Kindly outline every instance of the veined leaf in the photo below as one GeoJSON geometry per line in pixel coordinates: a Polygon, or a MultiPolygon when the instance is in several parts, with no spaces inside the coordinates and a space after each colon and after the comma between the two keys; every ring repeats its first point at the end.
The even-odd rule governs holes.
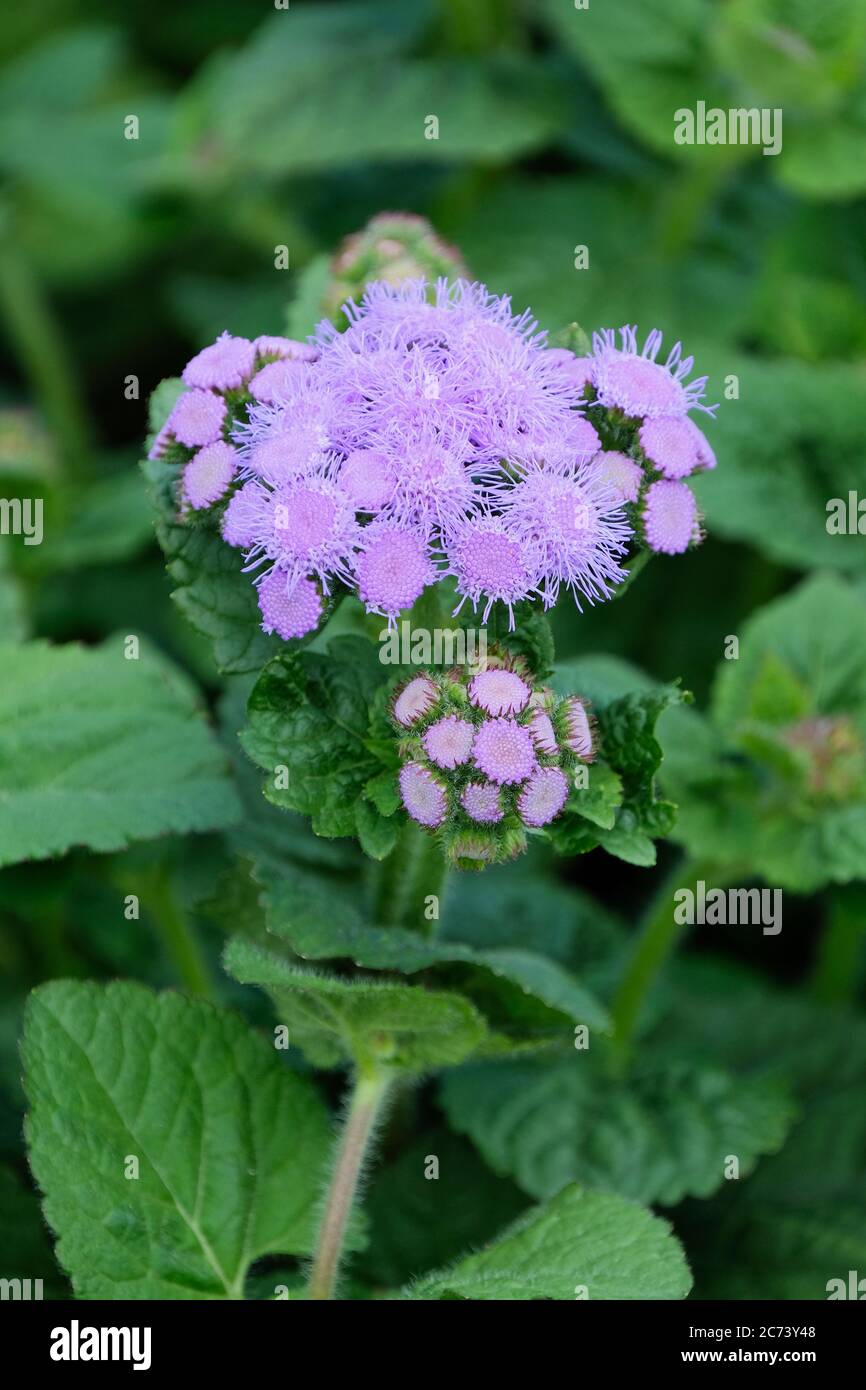
{"type": "Polygon", "coordinates": [[[266,1253],[305,1254],[312,1251],[320,1186],[330,1146],[328,1117],[309,1082],[281,1066],[272,1047],[234,1015],[171,993],[156,995],[139,985],[53,981],[34,992],[28,1004],[23,1052],[30,1109],[26,1129],[34,1175],[45,1194],[45,1216],[58,1235],[58,1259],[71,1276],[78,1299],[224,1299],[241,1297],[249,1264],[266,1253]]]}
{"type": "Polygon", "coordinates": [[[542,1206],[530,1210],[490,1246],[447,1269],[426,1276],[406,1290],[405,1296],[414,1299],[532,1300],[617,1299],[684,1299],[692,1283],[682,1249],[667,1223],[645,1209],[614,1195],[570,1186],[542,1206]]]}
{"type": "Polygon", "coordinates": [[[124,638],[119,634],[94,650],[78,646],[52,647],[43,643],[0,647],[0,865],[62,853],[79,843],[103,852],[169,832],[182,833],[219,828],[232,823],[241,812],[221,750],[205,724],[192,685],[148,644],[141,642],[137,659],[125,659],[124,638]]]}

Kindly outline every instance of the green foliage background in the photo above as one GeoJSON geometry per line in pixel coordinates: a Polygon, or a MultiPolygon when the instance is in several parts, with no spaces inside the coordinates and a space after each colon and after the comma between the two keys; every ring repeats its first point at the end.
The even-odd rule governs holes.
{"type": "MultiPolygon", "coordinates": [[[[277,1004],[294,965],[262,954],[266,926],[302,957],[425,975],[425,1007],[443,1042],[420,1063],[450,1068],[408,1092],[391,1118],[351,1276],[359,1296],[412,1279],[411,1297],[572,1297],[560,1263],[509,1285],[535,1229],[576,1218],[603,1249],[616,1250],[623,1198],[663,1208],[687,1250],[697,1297],[824,1298],[826,1280],[866,1266],[866,1039],[863,934],[866,870],[866,774],[851,751],[843,802],[814,794],[779,730],[793,719],[840,718],[866,739],[866,535],[829,536],[825,504],[866,482],[866,12],[856,0],[589,0],[363,0],[129,5],[53,0],[7,11],[0,32],[0,496],[45,498],[45,544],[0,537],[0,1210],[11,1267],[68,1294],[41,1221],[24,1152],[18,1038],[27,992],[54,979],[140,982],[112,988],[110,1007],[145,1032],[159,1027],[148,985],[210,994],[267,1030],[271,1007],[239,980],[264,981],[277,1004]],[[540,856],[455,887],[436,947],[384,942],[352,917],[357,856],[344,840],[316,840],[302,818],[266,807],[236,741],[248,685],[219,673],[213,650],[171,601],[169,584],[137,465],[149,393],[217,332],[307,331],[326,255],[376,211],[419,211],[460,249],[473,274],[554,330],[636,322],[682,340],[723,405],[708,431],[720,465],[697,484],[708,540],[678,561],[655,561],[622,599],[579,616],[564,602],[554,617],[558,660],[599,705],[680,679],[697,701],[660,714],[661,790],[680,806],[671,845],[564,859],[540,856]],[[747,927],[698,927],[641,1012],[634,1062],[624,1075],[526,1056],[458,1063],[482,1033],[490,1045],[517,1029],[519,994],[539,1035],[574,1017],[603,1026],[635,925],[683,879],[678,845],[708,870],[785,890],[784,931],[775,937],[747,927]],[[673,144],[673,110],[696,104],[782,108],[783,151],[673,144]],[[129,633],[142,637],[149,676],[132,690],[115,655],[129,633]],[[324,893],[325,941],[285,888],[324,893]],[[443,1267],[522,1217],[495,1253],[443,1267]],[[449,1187],[417,1181],[420,1162],[441,1153],[449,1187]],[[741,1155],[742,1179],[721,1181],[719,1149],[741,1155]],[[235,935],[230,980],[218,968],[227,930],[235,935]],[[141,896],[141,920],[124,918],[126,895],[141,896]],[[740,662],[723,660],[730,635],[741,640],[740,662]],[[439,140],[424,140],[427,115],[439,116],[439,140]],[[273,268],[279,245],[289,247],[290,270],[273,268]],[[123,138],[127,116],[139,118],[139,139],[123,138]]],[[[32,1159],[80,1296],[222,1296],[279,1254],[291,1280],[311,1245],[308,1217],[279,1209],[272,1175],[244,1199],[259,1225],[247,1250],[227,1231],[217,1270],[179,1230],[176,1269],[155,1268],[150,1225],[99,1250],[57,1182],[59,1144],[87,1169],[86,1140],[51,1128],[48,1097],[66,1084],[47,1064],[59,1037],[88,1035],[92,995],[58,985],[34,996],[32,1159]]],[[[244,1084],[307,1117],[307,1154],[321,1151],[339,1074],[311,1083],[298,1056],[274,1078],[247,1033],[240,1047],[244,1084]]],[[[647,1279],[621,1282],[615,1261],[600,1270],[607,1296],[681,1296],[687,1286],[647,1227],[647,1279]]],[[[292,1024],[313,1039],[306,1058],[330,1068],[345,1044],[322,1029],[319,971],[292,995],[292,1024]]],[[[273,654],[242,613],[215,634],[219,664],[250,672],[273,654]]],[[[212,1069],[234,1025],[174,1004],[191,1039],[213,1031],[212,1069]]],[[[338,1004],[373,1030],[378,1002],[338,1004]]],[[[279,1141],[259,1114],[250,1141],[264,1151],[279,1141]]],[[[239,1121],[229,1107],[224,1144],[244,1149],[239,1121]]]]}

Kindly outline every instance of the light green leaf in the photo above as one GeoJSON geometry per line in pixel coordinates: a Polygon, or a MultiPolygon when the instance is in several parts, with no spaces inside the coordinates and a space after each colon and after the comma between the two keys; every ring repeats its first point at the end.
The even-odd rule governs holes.
{"type": "Polygon", "coordinates": [[[683,1252],[668,1223],[618,1196],[570,1186],[544,1205],[532,1209],[490,1246],[449,1268],[425,1277],[407,1290],[404,1296],[414,1299],[537,1300],[612,1299],[680,1299],[687,1295],[692,1282],[683,1252]]]}
{"type": "MultiPolygon", "coordinates": [[[[451,940],[431,939],[413,931],[367,924],[355,905],[357,891],[354,886],[342,891],[336,885],[321,886],[294,872],[290,875],[261,864],[256,875],[264,890],[269,931],[287,942],[302,959],[348,959],[365,969],[394,970],[409,974],[437,967],[485,1010],[485,1003],[495,1003],[507,1012],[509,1003],[528,1032],[567,1037],[573,1024],[581,1022],[604,1033],[610,1027],[609,1015],[595,996],[559,964],[527,946],[502,945],[480,950],[451,940]],[[536,1001],[542,1008],[528,1010],[529,1001],[536,1001]],[[495,981],[495,996],[489,995],[495,981]]],[[[502,1015],[496,1021],[507,1031],[502,1015]]]]}
{"type": "Polygon", "coordinates": [[[862,441],[866,432],[866,377],[861,363],[767,360],[701,348],[701,369],[710,372],[710,399],[723,399],[717,420],[707,423],[706,432],[719,460],[719,468],[694,478],[694,488],[710,532],[727,539],[747,542],[769,558],[798,570],[819,566],[863,573],[866,557],[862,536],[856,533],[831,534],[828,530],[828,502],[840,498],[847,508],[849,491],[862,487],[862,441]],[[722,398],[723,383],[729,376],[737,380],[738,399],[722,398]]]}
{"type": "Polygon", "coordinates": [[[809,703],[808,711],[801,707],[797,714],[829,715],[866,708],[866,602],[844,581],[832,575],[817,575],[800,584],[797,589],[763,608],[745,624],[740,641],[738,660],[722,662],[714,694],[713,711],[716,723],[726,731],[735,728],[740,721],[763,712],[754,708],[755,689],[766,670],[767,658],[771,658],[799,682],[809,703]]]}
{"type": "Polygon", "coordinates": [[[44,1193],[46,1217],[58,1236],[58,1255],[80,1299],[220,1299],[241,1297],[248,1266],[263,1254],[307,1254],[312,1248],[321,1180],[330,1145],[328,1117],[309,1082],[282,1067],[273,1048],[234,1015],[169,992],[158,996],[137,985],[54,981],[33,992],[28,1007],[23,1051],[30,1111],[26,1127],[33,1172],[44,1193]],[[131,1159],[137,1160],[138,1178],[127,1177],[131,1159]]]}
{"type": "Polygon", "coordinates": [[[271,997],[280,1019],[289,1026],[291,1042],[300,1047],[315,1065],[328,1067],[350,1058],[363,1065],[384,1063],[410,1072],[459,1063],[486,1041],[487,1031],[483,1018],[469,1001],[453,993],[435,992],[405,985],[322,975],[298,968],[283,958],[237,937],[229,943],[225,957],[226,969],[242,983],[260,985],[271,997]]]}
{"type": "Polygon", "coordinates": [[[637,1200],[673,1206],[686,1195],[707,1196],[723,1183],[728,1155],[738,1155],[741,1173],[749,1172],[761,1154],[777,1150],[792,1120],[792,1106],[785,1090],[770,1080],[733,1076],[717,1068],[665,1061],[650,1062],[626,1080],[612,1079],[601,1061],[592,1057],[591,1049],[560,1060],[523,1059],[462,1067],[442,1080],[442,1099],[452,1127],[472,1138],[494,1171],[512,1176],[526,1192],[537,1198],[550,1196],[571,1180],[608,1189],[637,1200]]]}
{"type": "Polygon", "coordinates": [[[193,686],[147,643],[141,642],[138,659],[125,659],[123,635],[116,635],[94,650],[78,646],[52,647],[42,643],[0,647],[0,864],[56,855],[79,843],[103,852],[122,848],[133,840],[224,827],[238,817],[240,807],[226,771],[225,757],[205,724],[193,686]]]}

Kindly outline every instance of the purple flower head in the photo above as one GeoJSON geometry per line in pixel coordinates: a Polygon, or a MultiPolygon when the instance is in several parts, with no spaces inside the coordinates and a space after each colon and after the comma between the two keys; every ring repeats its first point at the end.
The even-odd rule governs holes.
{"type": "Polygon", "coordinates": [[[460,800],[461,805],[471,819],[482,824],[491,824],[501,821],[504,813],[502,809],[500,792],[498,787],[489,783],[473,782],[467,785],[463,791],[460,800]]]}
{"type": "Polygon", "coordinates": [[[471,476],[461,459],[469,452],[468,445],[462,447],[456,438],[450,447],[445,447],[429,435],[423,434],[406,442],[394,462],[396,484],[389,502],[389,508],[398,520],[416,525],[427,531],[433,523],[447,524],[459,520],[472,505],[474,489],[471,476]]]}
{"type": "Polygon", "coordinates": [[[502,458],[546,449],[552,439],[563,442],[582,393],[543,348],[543,336],[529,313],[514,315],[509,298],[490,294],[483,285],[439,280],[432,286],[418,280],[395,286],[380,282],[369,285],[360,304],[348,303],[345,312],[350,324],[342,336],[326,325],[319,330],[320,361],[317,369],[335,401],[339,427],[332,444],[346,451],[386,444],[405,454],[414,444],[436,445],[465,466],[481,473],[502,458]]]}
{"type": "Polygon", "coordinates": [[[279,403],[291,397],[299,371],[302,365],[301,360],[296,358],[281,358],[267,363],[254,375],[249,384],[250,393],[260,403],[270,405],[279,403]]]}
{"type": "Polygon", "coordinates": [[[425,675],[419,675],[412,678],[397,690],[392,707],[393,718],[403,727],[409,728],[425,718],[436,705],[440,697],[439,689],[430,677],[425,675]]]}
{"type": "Polygon", "coordinates": [[[308,344],[278,336],[271,336],[263,335],[255,339],[254,344],[256,355],[260,358],[266,357],[311,362],[316,361],[319,355],[318,349],[308,344]]]}
{"type": "Polygon", "coordinates": [[[545,767],[537,770],[530,778],[519,794],[517,805],[518,812],[525,825],[532,827],[540,827],[549,823],[560,813],[567,799],[569,789],[566,777],[559,768],[545,767]]]}
{"type": "Polygon", "coordinates": [[[675,480],[688,477],[699,465],[697,430],[688,417],[659,416],[645,420],[640,429],[638,439],[649,461],[668,478],[675,480]]]}
{"type": "Polygon", "coordinates": [[[351,499],[358,511],[375,513],[381,510],[392,496],[396,483],[396,470],[388,454],[382,449],[370,448],[354,450],[347,456],[340,469],[339,484],[351,499]]]}
{"type": "Polygon", "coordinates": [[[353,509],[335,485],[327,477],[305,477],[293,483],[283,484],[272,490],[263,488],[252,496],[251,503],[255,508],[255,528],[254,541],[248,567],[252,567],[265,558],[275,562],[277,568],[284,571],[292,582],[305,574],[315,574],[321,579],[324,591],[328,592],[328,576],[334,574],[351,581],[350,564],[357,538],[358,530],[353,509]]]}
{"type": "Polygon", "coordinates": [[[700,539],[700,532],[696,499],[686,483],[678,481],[659,480],[651,485],[645,497],[642,512],[643,533],[647,544],[652,550],[670,555],[683,553],[694,543],[700,539]]]}
{"type": "Polygon", "coordinates": [[[511,532],[537,547],[541,557],[542,591],[546,607],[555,603],[562,583],[572,590],[579,608],[581,594],[591,602],[611,596],[612,588],[626,577],[617,559],[624,554],[631,531],[613,491],[591,466],[567,464],[554,468],[531,464],[520,470],[517,486],[500,496],[511,532]]]}
{"type": "Polygon", "coordinates": [[[539,564],[537,548],[531,541],[522,540],[508,530],[502,519],[489,514],[482,514],[462,521],[449,528],[445,536],[445,550],[448,563],[447,573],[455,578],[462,604],[468,598],[475,609],[484,600],[483,622],[486,622],[494,601],[501,601],[509,609],[510,627],[514,626],[513,605],[536,593],[539,580],[539,564]]]}
{"type": "Polygon", "coordinates": [[[397,686],[390,712],[404,765],[400,780],[404,804],[412,816],[433,828],[441,828],[440,845],[447,860],[461,868],[474,866],[465,860],[501,863],[526,849],[526,828],[540,828],[554,819],[564,808],[570,788],[564,772],[574,764],[576,749],[588,759],[592,756],[592,735],[584,706],[577,697],[559,698],[549,687],[535,686],[526,663],[493,645],[485,670],[473,673],[466,665],[420,674],[397,686]]]}
{"type": "Polygon", "coordinates": [[[256,352],[254,344],[245,338],[232,336],[225,332],[217,338],[216,342],[201,351],[189,361],[182,375],[182,379],[187,386],[222,391],[239,388],[252,375],[256,352]]]}
{"type": "Polygon", "coordinates": [[[541,708],[536,708],[533,712],[528,723],[528,727],[535,746],[538,752],[548,756],[555,756],[559,751],[556,741],[554,727],[549,715],[541,708]]]}
{"type": "Polygon", "coordinates": [[[475,763],[491,781],[504,785],[522,782],[536,767],[535,751],[531,736],[528,730],[511,718],[487,719],[477,730],[472,750],[475,763]]]}
{"type": "Polygon", "coordinates": [[[438,720],[427,729],[422,740],[426,752],[432,761],[442,768],[451,769],[466,762],[471,754],[475,730],[473,724],[455,715],[450,715],[438,720]]]}
{"type": "Polygon", "coordinates": [[[267,633],[275,632],[285,640],[302,637],[317,627],[322,616],[323,606],[321,594],[315,582],[303,577],[290,586],[284,573],[278,570],[273,570],[259,582],[257,589],[258,602],[262,615],[262,628],[267,633]]]}
{"type": "Polygon", "coordinates": [[[208,390],[195,389],[183,393],[176,402],[166,423],[166,427],[180,443],[190,448],[203,446],[217,441],[220,437],[226,414],[226,405],[221,397],[208,390]]]}
{"type": "Polygon", "coordinates": [[[705,435],[693,421],[687,418],[686,423],[694,439],[696,449],[699,468],[709,470],[714,469],[717,465],[716,455],[705,435]]]}
{"type": "Polygon", "coordinates": [[[436,828],[444,821],[447,810],[447,801],[444,787],[427,767],[417,762],[409,762],[402,767],[399,774],[399,783],[403,804],[409,815],[418,823],[429,828],[436,828]]]}
{"type": "Polygon", "coordinates": [[[268,504],[268,492],[257,483],[249,481],[232,496],[224,513],[221,525],[221,532],[224,540],[231,546],[246,550],[251,548],[255,543],[263,511],[268,504]]]}
{"type": "Polygon", "coordinates": [[[583,761],[593,761],[594,752],[592,728],[587,710],[583,702],[577,696],[566,699],[563,711],[565,733],[564,742],[566,747],[583,761]]]}
{"type": "Polygon", "coordinates": [[[622,503],[632,503],[637,500],[643,477],[643,471],[639,464],[625,454],[618,451],[606,451],[596,455],[592,463],[593,472],[609,486],[615,497],[622,503]]]}
{"type": "Polygon", "coordinates": [[[593,381],[600,405],[621,410],[626,416],[650,418],[662,415],[685,415],[688,410],[695,408],[711,414],[718,408],[705,406],[702,401],[707,381],[706,376],[687,382],[694,363],[693,357],[683,358],[681,344],[676,343],[662,366],[656,361],[662,342],[662,333],[655,328],[648,336],[642,350],[638,350],[637,327],[626,326],[621,329],[619,348],[615,329],[605,329],[593,335],[593,381]]]}
{"type": "Polygon", "coordinates": [[[335,470],[336,455],[329,453],[331,404],[327,396],[320,390],[314,374],[302,364],[293,364],[291,386],[277,404],[261,404],[250,408],[247,422],[235,428],[234,438],[250,475],[262,477],[274,484],[308,473],[320,466],[326,472],[335,470]]]}
{"type": "Polygon", "coordinates": [[[202,447],[184,468],[182,478],[182,495],[187,504],[194,509],[206,508],[221,498],[231,484],[235,471],[236,455],[231,446],[221,441],[202,447]]]}
{"type": "Polygon", "coordinates": [[[591,384],[593,379],[593,358],[586,356],[580,357],[567,349],[560,348],[547,350],[547,357],[569,380],[582,394],[587,384],[591,384]]]}
{"type": "Polygon", "coordinates": [[[359,595],[368,611],[380,614],[393,623],[400,611],[411,606],[427,585],[435,582],[436,572],[430,557],[424,537],[416,531],[388,521],[377,521],[362,530],[359,539],[360,550],[355,559],[354,569],[359,595]]]}
{"type": "Polygon", "coordinates": [[[469,686],[469,699],[472,704],[493,716],[519,713],[525,708],[529,700],[531,692],[529,685],[515,672],[504,668],[493,667],[480,672],[473,677],[469,686]]]}

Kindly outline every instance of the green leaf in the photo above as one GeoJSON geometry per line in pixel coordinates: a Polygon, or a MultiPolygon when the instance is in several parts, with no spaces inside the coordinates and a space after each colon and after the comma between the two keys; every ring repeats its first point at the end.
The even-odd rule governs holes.
{"type": "Polygon", "coordinates": [[[526,1192],[537,1198],[549,1197],[570,1180],[601,1187],[640,1201],[673,1205],[687,1195],[707,1196],[723,1184],[729,1155],[738,1156],[741,1174],[750,1171],[761,1154],[779,1149],[792,1119],[791,1101],[777,1083],[762,1078],[734,1077],[719,1069],[655,1059],[621,1082],[611,1078],[602,1058],[596,1061],[589,1050],[560,1060],[524,1059],[462,1067],[442,1080],[442,1100],[452,1126],[472,1139],[495,1172],[511,1175],[526,1192]]]}
{"type": "MultiPolygon", "coordinates": [[[[347,48],[340,64],[321,72],[307,71],[277,96],[277,80],[253,104],[245,93],[236,104],[230,87],[222,87],[220,105],[212,113],[209,133],[227,162],[244,160],[248,168],[271,177],[339,168],[361,161],[451,161],[468,158],[500,162],[542,145],[561,123],[567,108],[567,92],[555,68],[537,60],[507,54],[476,60],[403,58],[399,83],[393,82],[393,59],[376,55],[360,61],[357,53],[347,48]],[[434,111],[440,121],[438,139],[425,135],[425,116],[434,111]]],[[[289,70],[279,73],[282,83],[291,80],[289,70]]]]}
{"type": "Polygon", "coordinates": [[[571,1186],[521,1218],[492,1245],[445,1270],[427,1276],[407,1289],[405,1296],[414,1299],[463,1299],[520,1301],[544,1299],[676,1299],[685,1297],[692,1283],[683,1252],[669,1225],[649,1212],[617,1196],[571,1186]]]}
{"type": "Polygon", "coordinates": [[[50,543],[23,550],[23,571],[40,574],[66,571],[107,564],[132,557],[153,542],[153,525],[145,491],[137,471],[123,464],[120,471],[82,487],[56,494],[47,500],[44,527],[50,543]]]}
{"type": "Polygon", "coordinates": [[[767,1299],[827,1299],[829,1279],[847,1279],[849,1269],[863,1270],[866,1247],[866,1079],[866,1021],[860,1011],[821,1006],[796,993],[769,988],[764,979],[717,959],[703,957],[679,963],[676,1017],[669,1020],[679,1042],[731,1066],[765,1067],[790,1081],[802,1114],[780,1153],[762,1162],[747,1182],[733,1184],[710,1203],[681,1207],[677,1225],[694,1257],[700,1297],[767,1299]]]}
{"type": "Polygon", "coordinates": [[[620,693],[624,684],[628,688],[631,667],[608,658],[561,663],[554,673],[553,686],[560,695],[577,694],[590,701],[598,728],[599,759],[588,767],[586,788],[573,787],[562,815],[549,827],[548,836],[559,854],[579,854],[600,844],[610,853],[639,866],[652,866],[656,857],[653,841],[670,833],[674,819],[674,805],[657,797],[656,775],[662,760],[662,749],[654,733],[657,720],[667,708],[687,697],[675,686],[654,685],[638,673],[627,693],[620,693]]]}
{"type": "Polygon", "coordinates": [[[676,798],[680,810],[674,834],[694,855],[795,891],[810,892],[830,882],[843,883],[866,876],[866,602],[839,577],[818,574],[758,612],[743,626],[738,659],[722,663],[715,685],[711,724],[672,710],[665,717],[663,737],[673,752],[661,775],[666,789],[676,798]]]}
{"type": "Polygon", "coordinates": [[[434,940],[396,927],[381,928],[367,924],[355,906],[357,891],[354,884],[343,890],[334,885],[324,886],[261,864],[255,876],[264,889],[269,931],[286,942],[303,959],[346,959],[366,969],[393,970],[408,974],[437,968],[445,972],[445,982],[458,984],[484,1011],[493,982],[498,982],[494,997],[500,1027],[508,1029],[501,1012],[503,1003],[524,1017],[522,1030],[564,1037],[578,1021],[605,1033],[610,1027],[609,1015],[596,997],[559,964],[522,945],[495,946],[480,951],[452,940],[434,940]],[[543,1007],[527,1012],[527,1000],[535,1001],[543,1007]]]}
{"type": "Polygon", "coordinates": [[[289,1026],[291,1043],[300,1047],[314,1065],[329,1067],[349,1058],[361,1065],[386,1064],[407,1071],[421,1071],[462,1061],[485,1041],[487,1030],[483,1019],[470,1002],[453,993],[434,992],[404,985],[313,974],[238,937],[229,943],[225,957],[226,969],[242,983],[260,985],[271,996],[279,1018],[289,1026]]]}
{"type": "MultiPolygon", "coordinates": [[[[866,709],[866,603],[843,580],[831,575],[817,575],[805,581],[792,592],[764,607],[743,626],[738,659],[721,664],[713,700],[714,722],[729,731],[745,718],[759,716],[765,712],[755,705],[757,684],[766,677],[766,659],[773,658],[777,672],[795,679],[803,691],[795,714],[828,715],[866,709]]],[[[785,710],[782,722],[788,722],[791,713],[785,710]]]]}
{"type": "Polygon", "coordinates": [[[369,857],[378,860],[384,860],[394,849],[398,837],[399,825],[381,814],[377,807],[368,800],[358,800],[355,804],[355,820],[357,835],[362,848],[369,857]]]}
{"type": "MultiPolygon", "coordinates": [[[[382,771],[382,765],[370,745],[371,701],[389,672],[379,661],[375,646],[361,637],[334,638],[325,654],[308,651],[281,654],[267,666],[250,695],[247,727],[241,735],[243,747],[256,764],[270,773],[265,793],[273,803],[311,816],[315,833],[331,837],[357,833],[356,807],[363,796],[366,784],[382,771]],[[288,769],[288,785],[284,788],[274,773],[280,766],[288,769]]],[[[382,838],[374,844],[378,851],[385,842],[382,838]]]]}
{"type": "Polygon", "coordinates": [[[863,365],[826,361],[765,360],[701,349],[702,368],[711,373],[711,399],[718,399],[725,377],[737,378],[739,396],[733,400],[723,399],[717,420],[708,424],[707,433],[719,460],[719,468],[695,478],[695,492],[712,534],[750,544],[770,559],[799,570],[817,566],[863,573],[866,555],[862,536],[856,533],[830,534],[828,503],[841,498],[847,510],[848,492],[862,487],[862,440],[866,431],[866,398],[863,365]]]}
{"type": "Polygon", "coordinates": [[[238,816],[240,807],[227,775],[224,756],[206,726],[192,684],[143,641],[137,659],[125,659],[124,638],[118,634],[96,649],[38,643],[0,648],[0,864],[62,853],[78,843],[103,852],[162,834],[208,830],[228,825],[238,816]]]}
{"type": "Polygon", "coordinates": [[[23,1051],[30,1111],[26,1127],[33,1171],[43,1192],[46,1217],[58,1236],[58,1257],[72,1279],[78,1299],[204,1299],[241,1297],[248,1266],[263,1254],[307,1254],[312,1249],[320,1184],[330,1145],[328,1118],[310,1083],[281,1066],[273,1048],[234,1015],[171,993],[156,995],[137,985],[54,981],[33,992],[28,1005],[23,1051]],[[127,1177],[132,1157],[138,1161],[138,1178],[127,1177]]]}
{"type": "Polygon", "coordinates": [[[171,596],[193,627],[211,641],[217,666],[223,673],[240,674],[260,670],[269,658],[286,646],[277,637],[263,634],[255,590],[249,576],[242,574],[242,557],[204,524],[194,525],[179,522],[175,495],[180,469],[161,460],[147,460],[142,465],[157,515],[156,533],[165,554],[168,572],[177,585],[171,596]]]}

